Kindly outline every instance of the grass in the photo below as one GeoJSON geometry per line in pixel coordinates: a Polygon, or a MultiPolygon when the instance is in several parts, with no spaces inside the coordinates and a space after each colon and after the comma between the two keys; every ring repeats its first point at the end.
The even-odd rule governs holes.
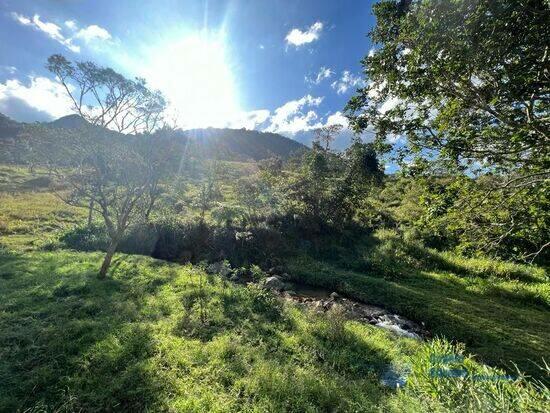
{"type": "MultiPolygon", "coordinates": [[[[452,398],[447,389],[453,386],[453,379],[433,377],[427,370],[433,354],[458,354],[460,350],[443,342],[429,344],[395,337],[381,329],[345,320],[336,312],[327,315],[317,315],[286,305],[257,287],[236,286],[218,277],[209,277],[199,268],[166,263],[145,257],[118,255],[110,279],[101,282],[96,276],[100,254],[68,251],[13,253],[4,250],[0,256],[0,286],[2,293],[0,309],[0,411],[285,411],[440,411],[463,404],[464,409],[489,407],[499,409],[509,402],[515,406],[509,411],[541,411],[549,396],[521,379],[499,383],[483,382],[483,388],[473,380],[461,385],[477,397],[462,397],[455,388],[452,398]],[[411,369],[410,384],[404,390],[394,391],[380,386],[380,378],[389,367],[399,370],[411,369]],[[498,401],[498,393],[516,391],[521,397],[498,401]],[[438,386],[446,392],[433,392],[433,386],[438,386]]],[[[503,373],[482,366],[469,358],[458,363],[472,373],[483,371],[492,378],[503,373]]]]}
{"type": "Polygon", "coordinates": [[[550,332],[548,328],[550,303],[550,286],[545,269],[489,260],[469,259],[446,253],[439,253],[422,248],[417,245],[409,245],[392,231],[379,231],[364,244],[357,247],[357,256],[343,260],[322,261],[306,256],[300,256],[289,262],[291,273],[299,281],[328,288],[362,301],[382,306],[419,322],[424,322],[429,330],[434,334],[465,343],[468,351],[478,355],[482,361],[514,372],[517,368],[547,382],[550,378],[547,372],[540,369],[550,354],[550,332]]]}
{"type": "MultiPolygon", "coordinates": [[[[322,320],[311,326],[295,311],[284,312],[274,299],[257,289],[232,286],[218,279],[207,279],[204,273],[191,267],[180,267],[141,257],[119,257],[111,279],[103,283],[95,278],[97,254],[58,252],[2,256],[1,270],[3,298],[0,376],[4,384],[0,393],[0,410],[5,411],[39,407],[66,410],[147,410],[234,411],[261,407],[272,411],[287,409],[307,411],[316,407],[334,409],[352,402],[367,405],[375,403],[381,392],[374,373],[366,370],[373,365],[383,367],[385,355],[370,350],[368,344],[349,339],[347,359],[356,357],[364,361],[349,366],[329,349],[322,320]],[[353,374],[354,379],[348,388],[343,372],[353,374]],[[329,357],[326,363],[317,362],[319,357],[329,357]],[[360,388],[372,389],[364,395],[360,388]],[[331,374],[333,368],[342,371],[331,374]],[[205,307],[202,319],[201,304],[205,307]]],[[[377,332],[380,339],[391,340],[377,332]]]]}
{"type": "MultiPolygon", "coordinates": [[[[283,302],[254,286],[237,286],[218,277],[207,276],[200,267],[177,265],[141,256],[117,254],[108,279],[101,282],[96,276],[101,259],[101,253],[64,250],[46,251],[42,248],[61,228],[83,219],[86,211],[74,210],[53,201],[52,194],[42,189],[24,190],[20,185],[33,177],[25,175],[11,186],[14,192],[0,204],[0,217],[6,217],[10,229],[0,236],[0,411],[38,412],[109,411],[257,412],[274,411],[312,412],[321,411],[429,412],[434,411],[544,411],[550,400],[549,390],[532,379],[504,377],[505,371],[485,366],[466,354],[496,343],[487,341],[480,347],[466,340],[466,347],[443,340],[423,342],[400,338],[375,327],[344,319],[338,311],[322,314],[311,313],[283,302]],[[382,386],[380,380],[393,371],[407,377],[406,387],[396,390],[382,386]],[[464,373],[460,378],[450,377],[456,371],[464,373]]],[[[477,273],[419,270],[404,279],[398,270],[387,277],[368,275],[358,269],[372,265],[372,255],[355,261],[353,271],[338,264],[302,259],[293,273],[316,284],[333,286],[351,295],[393,307],[410,316],[427,321],[435,331],[445,325],[455,335],[469,331],[471,339],[500,339],[506,346],[517,345],[518,354],[542,355],[547,351],[544,308],[530,297],[514,301],[504,313],[485,313],[485,309],[503,310],[483,302],[497,300],[504,308],[505,298],[495,298],[485,290],[497,270],[480,268],[477,273]],[[520,317],[525,317],[521,336],[514,342],[506,342],[509,327],[519,328],[520,317]],[[482,306],[477,312],[467,306],[482,306]]],[[[521,287],[544,283],[544,273],[528,271],[522,275],[503,266],[498,276],[502,278],[499,288],[518,282],[521,287]]],[[[383,268],[387,258],[376,247],[376,267],[383,268]]],[[[416,268],[412,259],[402,269],[416,268]]]]}
{"type": "Polygon", "coordinates": [[[49,186],[49,181],[43,171],[38,171],[34,173],[30,173],[27,168],[0,165],[0,193],[2,201],[0,205],[0,242],[30,246],[36,243],[39,239],[44,240],[51,233],[82,221],[86,214],[84,209],[68,206],[52,192],[49,186]]]}

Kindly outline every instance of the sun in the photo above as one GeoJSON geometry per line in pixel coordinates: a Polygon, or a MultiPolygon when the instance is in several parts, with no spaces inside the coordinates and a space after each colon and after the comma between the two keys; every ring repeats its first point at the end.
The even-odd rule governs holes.
{"type": "Polygon", "coordinates": [[[169,101],[170,110],[176,114],[178,125],[187,128],[222,127],[232,120],[240,110],[232,71],[228,62],[225,44],[225,37],[221,32],[203,31],[164,43],[151,48],[144,76],[152,87],[160,89],[169,101]]]}

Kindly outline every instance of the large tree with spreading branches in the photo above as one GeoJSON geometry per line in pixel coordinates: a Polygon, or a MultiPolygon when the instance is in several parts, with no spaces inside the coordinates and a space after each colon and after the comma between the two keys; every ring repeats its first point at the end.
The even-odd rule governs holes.
{"type": "Polygon", "coordinates": [[[461,210],[472,211],[476,228],[499,228],[494,238],[499,243],[519,233],[527,234],[526,225],[541,236],[526,241],[533,254],[543,251],[549,244],[543,235],[550,226],[550,219],[542,203],[529,209],[536,211],[528,220],[513,219],[513,214],[494,214],[480,226],[475,209],[508,211],[508,203],[522,199],[544,199],[550,190],[550,7],[546,0],[383,0],[373,7],[377,22],[370,35],[374,47],[363,60],[365,84],[349,102],[345,111],[355,132],[375,129],[377,150],[391,153],[409,165],[438,166],[438,170],[466,176],[491,176],[478,186],[485,195],[475,194],[476,200],[460,200],[461,210]]]}

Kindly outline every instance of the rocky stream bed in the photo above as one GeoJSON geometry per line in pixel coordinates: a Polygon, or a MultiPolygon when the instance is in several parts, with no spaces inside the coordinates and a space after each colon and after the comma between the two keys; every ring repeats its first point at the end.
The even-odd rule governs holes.
{"type": "MultiPolygon", "coordinates": [[[[358,301],[327,290],[319,287],[315,287],[294,282],[289,274],[285,273],[283,268],[274,267],[267,271],[268,277],[259,282],[262,286],[275,292],[283,299],[294,303],[300,306],[320,312],[326,312],[332,309],[338,309],[342,311],[345,317],[382,328],[401,336],[416,339],[430,338],[430,334],[423,325],[396,314],[390,312],[383,308],[358,301]]],[[[250,271],[245,269],[232,269],[222,262],[211,264],[205,269],[208,273],[221,275],[236,283],[244,284],[254,281],[250,271]]]]}
{"type": "Polygon", "coordinates": [[[342,311],[347,318],[370,324],[390,331],[400,336],[417,339],[421,339],[429,337],[429,332],[421,325],[405,318],[399,315],[393,314],[383,308],[359,302],[355,300],[344,297],[334,291],[330,293],[326,290],[309,286],[289,283],[288,290],[278,291],[282,298],[295,303],[301,306],[321,312],[325,312],[336,309],[342,311]]]}
{"type": "MultiPolygon", "coordinates": [[[[369,324],[390,331],[399,336],[420,340],[430,338],[430,333],[424,326],[406,318],[388,311],[384,308],[364,303],[341,295],[336,292],[313,286],[296,283],[289,274],[285,273],[283,268],[271,268],[267,271],[268,277],[260,280],[255,279],[249,268],[232,269],[227,263],[220,262],[207,266],[206,271],[211,274],[217,274],[237,284],[259,283],[263,288],[271,290],[285,300],[320,313],[336,310],[341,311],[346,318],[369,324]]],[[[395,389],[406,385],[408,370],[390,365],[380,374],[380,383],[384,386],[395,389]]]]}

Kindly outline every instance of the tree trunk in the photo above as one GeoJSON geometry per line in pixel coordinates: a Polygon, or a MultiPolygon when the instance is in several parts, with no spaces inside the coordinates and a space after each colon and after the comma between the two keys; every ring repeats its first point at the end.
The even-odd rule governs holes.
{"type": "Polygon", "coordinates": [[[107,252],[105,256],[99,273],[99,278],[104,279],[111,264],[112,259],[117,247],[119,242],[119,238],[117,238],[112,240],[107,250],[107,252]]]}
{"type": "Polygon", "coordinates": [[[155,201],[155,199],[152,199],[149,203],[144,215],[146,220],[148,221],[151,213],[153,209],[155,201]]]}
{"type": "Polygon", "coordinates": [[[88,219],[88,227],[90,227],[92,223],[92,217],[94,201],[92,199],[89,204],[88,219]]]}

